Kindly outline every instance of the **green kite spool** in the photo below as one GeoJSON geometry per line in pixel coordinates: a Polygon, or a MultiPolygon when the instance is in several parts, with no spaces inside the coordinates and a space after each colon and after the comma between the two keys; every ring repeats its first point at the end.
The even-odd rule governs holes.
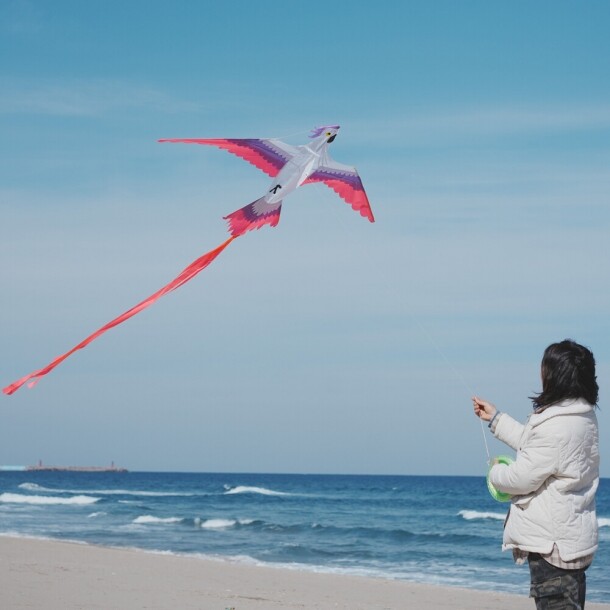
{"type": "MultiPolygon", "coordinates": [[[[511,500],[511,494],[499,491],[494,487],[490,481],[489,476],[489,472],[491,471],[491,467],[490,467],[487,474],[487,484],[489,492],[494,499],[499,502],[507,502],[511,500]]],[[[514,463],[514,459],[508,456],[502,455],[495,458],[495,463],[507,465],[514,463]]]]}

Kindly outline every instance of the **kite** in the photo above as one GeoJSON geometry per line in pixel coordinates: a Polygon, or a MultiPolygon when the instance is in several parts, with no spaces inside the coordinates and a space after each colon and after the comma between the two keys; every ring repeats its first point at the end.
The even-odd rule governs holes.
{"type": "Polygon", "coordinates": [[[335,162],[329,155],[328,146],[335,140],[340,125],[329,125],[315,128],[309,135],[311,142],[295,147],[278,139],[163,139],[158,142],[185,143],[215,146],[243,158],[273,178],[272,184],[264,196],[226,216],[230,236],[224,243],[195,260],[167,285],[91,334],[80,343],[45,366],[3,388],[4,394],[11,395],[26,383],[31,387],[77,350],[82,349],[101,335],[150,306],[164,295],[178,288],[189,281],[210,264],[233,240],[251,230],[258,229],[266,225],[278,226],[283,199],[303,184],[321,182],[331,188],[355,210],[370,221],[375,221],[361,180],[355,168],[335,162]]]}

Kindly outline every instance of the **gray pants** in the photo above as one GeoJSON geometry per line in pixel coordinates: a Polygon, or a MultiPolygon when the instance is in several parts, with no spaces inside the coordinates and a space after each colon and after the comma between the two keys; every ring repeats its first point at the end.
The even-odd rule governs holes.
{"type": "Polygon", "coordinates": [[[537,610],[584,610],[585,605],[586,583],[585,568],[577,570],[567,570],[556,567],[547,562],[538,554],[530,553],[528,559],[531,577],[530,597],[535,599],[537,610]]]}

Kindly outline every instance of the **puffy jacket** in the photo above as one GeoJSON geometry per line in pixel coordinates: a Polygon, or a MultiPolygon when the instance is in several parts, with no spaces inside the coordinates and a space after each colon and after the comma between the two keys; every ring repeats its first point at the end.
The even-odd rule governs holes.
{"type": "Polygon", "coordinates": [[[516,461],[510,465],[497,464],[492,468],[489,475],[491,483],[499,490],[514,495],[503,535],[503,550],[514,548],[544,554],[550,553],[555,543],[564,562],[595,553],[598,545],[598,526],[595,507],[595,495],[599,482],[598,426],[594,407],[583,399],[569,399],[548,407],[541,413],[531,415],[525,425],[519,423],[505,413],[499,414],[494,434],[499,439],[517,451],[516,461]]]}

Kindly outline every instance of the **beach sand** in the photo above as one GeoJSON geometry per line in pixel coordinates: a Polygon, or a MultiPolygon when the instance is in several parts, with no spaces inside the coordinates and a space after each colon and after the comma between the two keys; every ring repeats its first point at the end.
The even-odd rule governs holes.
{"type": "MultiPolygon", "coordinates": [[[[48,610],[227,610],[263,610],[303,608],[325,610],[388,610],[392,609],[495,610],[534,610],[534,602],[526,597],[379,579],[302,571],[139,551],[36,539],[0,537],[0,609],[5,610],[33,609],[48,610]]],[[[610,604],[588,604],[587,610],[610,610],[610,604]]]]}

